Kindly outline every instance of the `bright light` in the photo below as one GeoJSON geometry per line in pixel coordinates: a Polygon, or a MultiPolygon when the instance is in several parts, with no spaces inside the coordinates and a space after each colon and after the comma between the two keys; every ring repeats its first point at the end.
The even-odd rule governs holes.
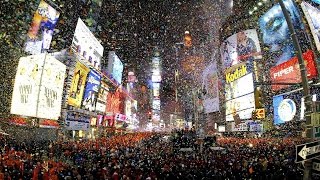
{"type": "Polygon", "coordinates": [[[254,6],[254,10],[257,10],[259,8],[255,7],[254,6]]]}
{"type": "Polygon", "coordinates": [[[253,144],[251,143],[247,146],[252,147],[253,147],[253,144]]]}
{"type": "Polygon", "coordinates": [[[258,6],[262,6],[262,2],[258,2],[258,6]]]}
{"type": "Polygon", "coordinates": [[[189,31],[185,31],[185,34],[190,34],[190,32],[189,31]]]}
{"type": "Polygon", "coordinates": [[[254,13],[251,11],[249,11],[249,14],[252,15],[254,13]]]}

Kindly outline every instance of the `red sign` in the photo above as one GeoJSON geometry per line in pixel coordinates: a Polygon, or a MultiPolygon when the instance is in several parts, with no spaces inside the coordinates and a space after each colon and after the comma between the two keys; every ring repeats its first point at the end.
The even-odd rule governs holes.
{"type": "MultiPolygon", "coordinates": [[[[301,76],[300,69],[297,57],[293,57],[293,58],[277,66],[271,68],[270,72],[271,82],[274,83],[299,83],[303,80],[301,80],[301,76]]],[[[307,77],[309,78],[313,78],[317,76],[317,71],[313,53],[311,50],[306,51],[308,52],[303,53],[303,59],[304,59],[307,71],[307,77]]],[[[287,87],[291,85],[272,85],[272,89],[274,92],[287,87]]]]}

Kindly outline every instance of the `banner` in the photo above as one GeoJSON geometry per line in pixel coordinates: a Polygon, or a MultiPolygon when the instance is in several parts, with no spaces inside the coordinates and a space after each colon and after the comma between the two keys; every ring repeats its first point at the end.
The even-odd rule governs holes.
{"type": "Polygon", "coordinates": [[[104,49],[100,42],[96,39],[92,33],[82,20],[79,17],[77,24],[71,46],[74,51],[79,55],[83,57],[87,62],[88,65],[90,65],[99,70],[101,69],[101,58],[103,57],[103,53],[104,49]]]}
{"type": "Polygon", "coordinates": [[[37,54],[41,53],[41,50],[50,48],[51,41],[52,39],[53,31],[58,21],[58,20],[60,13],[48,4],[45,1],[41,0],[37,10],[36,11],[33,18],[31,26],[28,33],[28,39],[26,43],[26,52],[28,52],[32,54],[37,54]],[[38,37],[38,33],[40,29],[41,33],[40,37],[38,37]]]}
{"type": "Polygon", "coordinates": [[[25,116],[37,117],[37,106],[39,90],[40,85],[42,68],[44,63],[45,53],[40,55],[36,55],[24,57],[20,58],[15,79],[12,97],[11,110],[11,114],[15,114],[25,116]]]}
{"type": "Polygon", "coordinates": [[[75,66],[74,73],[72,80],[68,101],[68,104],[72,106],[80,108],[82,100],[84,89],[85,84],[87,76],[90,70],[84,65],[78,61],[75,66]]]}
{"type": "Polygon", "coordinates": [[[122,105],[121,100],[121,93],[119,88],[115,91],[117,92],[112,93],[108,93],[107,101],[106,112],[106,113],[111,115],[115,115],[115,113],[120,113],[121,103],[122,105]]]}
{"type": "MultiPolygon", "coordinates": [[[[301,78],[301,74],[298,59],[299,58],[295,57],[277,66],[271,68],[270,71],[271,82],[274,83],[299,83],[302,81],[301,78]]],[[[307,77],[309,78],[313,78],[317,76],[317,71],[313,53],[311,50],[306,51],[308,52],[303,53],[303,57],[306,67],[307,73],[307,77]]],[[[272,85],[272,89],[273,91],[277,91],[284,88],[291,86],[289,85],[272,85]]]]}
{"type": "Polygon", "coordinates": [[[109,89],[107,84],[103,81],[101,81],[101,87],[100,87],[98,96],[96,106],[96,111],[98,111],[104,113],[106,110],[106,106],[108,93],[109,89]]]}
{"type": "Polygon", "coordinates": [[[48,119],[57,120],[61,113],[61,106],[62,98],[64,83],[66,68],[66,66],[62,63],[54,58],[54,57],[47,55],[45,64],[42,75],[40,92],[39,96],[38,111],[37,117],[40,118],[44,118],[48,119]]]}
{"type": "Polygon", "coordinates": [[[312,34],[318,51],[320,51],[320,20],[319,22],[320,16],[320,9],[316,7],[315,7],[308,3],[304,1],[301,4],[302,9],[304,13],[310,28],[312,34]]]}
{"type": "Polygon", "coordinates": [[[217,72],[218,72],[217,66],[215,61],[214,61],[204,70],[203,75],[203,87],[206,91],[203,102],[204,110],[205,113],[210,113],[214,112],[219,111],[219,94],[218,90],[219,80],[217,72]]]}
{"type": "MultiPolygon", "coordinates": [[[[270,55],[268,59],[270,59],[268,63],[270,63],[274,66],[278,65],[287,61],[295,56],[295,49],[293,43],[291,39],[291,34],[288,25],[281,8],[279,3],[275,5],[259,18],[260,33],[262,33],[262,38],[263,44],[267,47],[265,53],[266,55],[270,55]]],[[[283,0],[284,4],[290,15],[291,20],[300,42],[301,43],[308,41],[305,39],[303,23],[300,17],[299,12],[294,3],[293,0],[283,0]]]]}
{"type": "Polygon", "coordinates": [[[231,36],[226,39],[221,45],[220,51],[221,53],[222,61],[224,69],[228,68],[239,63],[248,61],[251,62],[256,59],[260,59],[262,58],[260,45],[257,33],[255,29],[249,29],[238,33],[231,36]]]}
{"type": "Polygon", "coordinates": [[[92,70],[91,70],[88,76],[85,90],[84,94],[84,98],[82,104],[83,108],[88,110],[91,111],[95,111],[97,101],[97,97],[99,89],[101,78],[101,76],[96,72],[92,70]]]}
{"type": "Polygon", "coordinates": [[[90,126],[90,117],[89,115],[81,114],[77,112],[72,111],[68,111],[70,112],[67,112],[66,125],[66,129],[69,130],[88,130],[90,126]]]}

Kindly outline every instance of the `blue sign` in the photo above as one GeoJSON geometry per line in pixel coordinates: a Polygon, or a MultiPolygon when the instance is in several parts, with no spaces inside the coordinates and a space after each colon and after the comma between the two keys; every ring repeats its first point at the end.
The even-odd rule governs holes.
{"type": "MultiPolygon", "coordinates": [[[[290,32],[285,18],[279,3],[274,6],[263,15],[259,18],[259,24],[262,35],[263,42],[265,46],[269,47],[269,52],[272,57],[272,62],[274,66],[285,62],[295,56],[295,50],[290,36],[290,32]]],[[[299,13],[292,0],[284,0],[284,5],[285,3],[286,8],[289,12],[293,24],[297,33],[303,29],[303,24],[299,13]]],[[[302,35],[298,33],[299,40],[302,42],[304,40],[302,35]]]]}
{"type": "Polygon", "coordinates": [[[101,76],[96,72],[92,70],[91,70],[89,74],[88,75],[87,81],[85,89],[84,96],[82,104],[83,108],[84,108],[90,111],[94,111],[96,106],[98,93],[101,80],[101,76]]]}

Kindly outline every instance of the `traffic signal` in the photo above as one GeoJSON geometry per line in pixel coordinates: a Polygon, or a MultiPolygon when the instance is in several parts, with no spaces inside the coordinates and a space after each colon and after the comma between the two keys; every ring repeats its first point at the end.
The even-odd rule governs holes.
{"type": "Polygon", "coordinates": [[[152,114],[149,110],[148,115],[148,120],[151,121],[152,119],[152,114]]]}
{"type": "Polygon", "coordinates": [[[252,113],[252,119],[257,119],[257,117],[256,110],[253,110],[252,113]]]}
{"type": "Polygon", "coordinates": [[[185,31],[184,40],[184,46],[187,47],[191,47],[192,45],[192,38],[190,33],[188,32],[190,31],[185,31]]]}
{"type": "Polygon", "coordinates": [[[258,88],[255,88],[254,92],[255,104],[255,108],[262,108],[264,107],[264,103],[261,90],[260,87],[256,87],[258,88]]]}

